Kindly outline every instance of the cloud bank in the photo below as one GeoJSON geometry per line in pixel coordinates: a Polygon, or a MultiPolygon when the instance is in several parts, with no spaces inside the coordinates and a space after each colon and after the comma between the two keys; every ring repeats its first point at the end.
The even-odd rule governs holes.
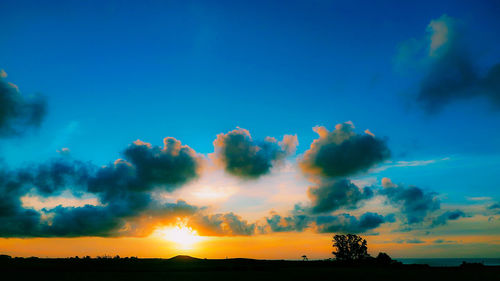
{"type": "Polygon", "coordinates": [[[382,224],[391,221],[379,214],[369,212],[365,213],[358,217],[345,213],[333,215],[319,215],[319,216],[303,213],[292,212],[291,216],[282,216],[276,213],[272,213],[272,216],[266,218],[266,225],[263,229],[263,232],[301,232],[309,228],[318,233],[365,233],[378,227],[382,224]]]}
{"type": "Polygon", "coordinates": [[[255,234],[256,227],[256,223],[249,223],[245,220],[244,220],[239,216],[231,212],[223,214],[201,215],[194,216],[190,221],[190,223],[193,223],[196,227],[201,235],[218,236],[249,236],[255,234]]]}
{"type": "Polygon", "coordinates": [[[198,176],[201,159],[192,149],[171,138],[165,138],[163,147],[154,146],[148,143],[137,141],[130,145],[123,153],[124,159],[119,159],[107,166],[97,167],[91,164],[67,159],[58,159],[39,165],[32,165],[11,171],[5,168],[0,176],[0,237],[54,237],[136,235],[140,229],[130,226],[130,222],[145,216],[152,216],[164,219],[168,217],[183,215],[194,215],[200,208],[192,206],[181,200],[174,203],[161,203],[152,196],[152,191],[158,189],[169,193],[198,176]],[[89,193],[97,197],[100,205],[87,205],[80,207],[57,207],[38,211],[23,207],[20,198],[31,191],[43,197],[54,196],[68,189],[75,195],[89,193]]]}
{"type": "Polygon", "coordinates": [[[363,233],[376,228],[386,221],[383,216],[376,213],[367,212],[357,218],[349,214],[342,214],[338,215],[322,216],[317,217],[316,222],[318,232],[323,233],[363,233]]]}

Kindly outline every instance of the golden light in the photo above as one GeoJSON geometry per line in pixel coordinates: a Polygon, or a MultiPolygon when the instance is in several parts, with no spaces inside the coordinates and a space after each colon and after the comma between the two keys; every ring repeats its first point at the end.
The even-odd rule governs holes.
{"type": "Polygon", "coordinates": [[[169,241],[174,242],[179,250],[190,250],[194,248],[195,244],[203,240],[203,237],[199,236],[197,231],[188,226],[185,220],[178,219],[176,226],[171,226],[159,228],[154,232],[154,236],[159,237],[165,240],[169,241]]]}

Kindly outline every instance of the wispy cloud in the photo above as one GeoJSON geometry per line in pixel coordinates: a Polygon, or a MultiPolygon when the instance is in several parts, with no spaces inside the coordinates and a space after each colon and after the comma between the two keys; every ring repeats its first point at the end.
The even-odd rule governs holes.
{"type": "Polygon", "coordinates": [[[451,160],[451,158],[449,157],[445,157],[443,158],[424,160],[400,161],[386,161],[384,164],[372,169],[370,169],[369,173],[376,173],[384,171],[391,168],[418,167],[422,166],[426,166],[440,162],[445,161],[451,160]]]}

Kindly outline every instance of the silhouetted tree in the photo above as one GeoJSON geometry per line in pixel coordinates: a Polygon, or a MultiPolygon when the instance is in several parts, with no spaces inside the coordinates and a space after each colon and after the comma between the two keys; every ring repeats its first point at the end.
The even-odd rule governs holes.
{"type": "Polygon", "coordinates": [[[302,256],[303,260],[304,261],[308,261],[308,259],[306,255],[304,255],[302,256]]]}
{"type": "Polygon", "coordinates": [[[352,261],[361,260],[369,257],[367,250],[367,241],[360,236],[352,234],[345,235],[335,235],[333,238],[333,246],[337,250],[332,252],[336,257],[337,260],[344,261],[352,261]]]}

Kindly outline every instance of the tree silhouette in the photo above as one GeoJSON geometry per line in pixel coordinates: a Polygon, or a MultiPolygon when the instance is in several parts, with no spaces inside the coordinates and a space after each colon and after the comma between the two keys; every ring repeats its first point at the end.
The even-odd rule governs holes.
{"type": "Polygon", "coordinates": [[[348,234],[346,235],[335,235],[333,238],[333,246],[337,250],[332,252],[336,257],[337,260],[344,261],[354,261],[364,259],[369,257],[369,254],[367,252],[367,241],[360,236],[352,234],[348,234]]]}
{"type": "Polygon", "coordinates": [[[303,260],[304,261],[308,261],[308,259],[306,255],[304,255],[302,256],[303,260]]]}

